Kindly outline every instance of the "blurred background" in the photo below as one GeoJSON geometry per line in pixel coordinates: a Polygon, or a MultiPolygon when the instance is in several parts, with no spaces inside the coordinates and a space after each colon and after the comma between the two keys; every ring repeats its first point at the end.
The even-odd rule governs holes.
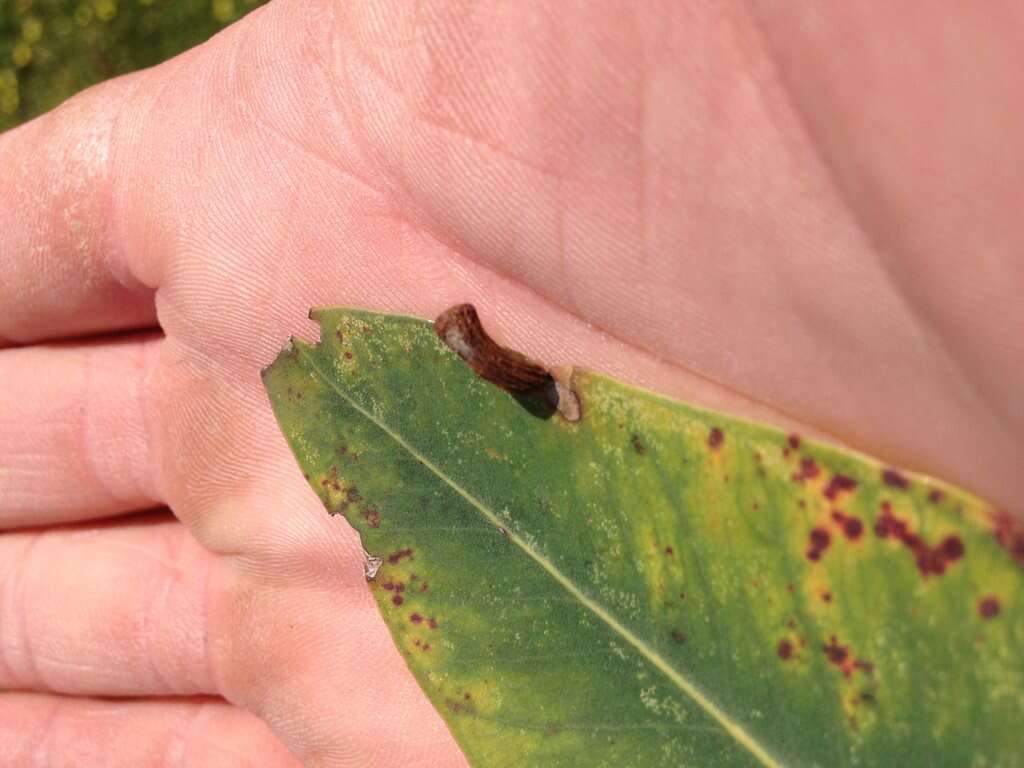
{"type": "Polygon", "coordinates": [[[74,93],[99,81],[158,63],[201,42],[268,0],[0,0],[0,131],[6,130],[49,110],[74,93]]]}

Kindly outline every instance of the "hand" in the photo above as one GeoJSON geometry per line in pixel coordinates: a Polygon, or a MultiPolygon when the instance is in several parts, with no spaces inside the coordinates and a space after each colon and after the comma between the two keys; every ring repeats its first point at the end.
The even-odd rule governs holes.
{"type": "Polygon", "coordinates": [[[364,585],[358,541],[346,524],[323,513],[275,426],[258,374],[291,332],[314,336],[308,306],[345,304],[431,316],[451,303],[474,301],[498,339],[544,361],[583,364],[685,398],[844,441],[892,462],[944,476],[1017,510],[1024,490],[1023,334],[1024,118],[1017,92],[1024,16],[1015,3],[934,13],[913,3],[894,10],[655,3],[583,4],[373,3],[279,0],[169,64],[91,89],[48,116],[0,136],[0,311],[0,432],[0,690],[0,763],[447,766],[464,764],[457,748],[397,654],[364,585]]]}

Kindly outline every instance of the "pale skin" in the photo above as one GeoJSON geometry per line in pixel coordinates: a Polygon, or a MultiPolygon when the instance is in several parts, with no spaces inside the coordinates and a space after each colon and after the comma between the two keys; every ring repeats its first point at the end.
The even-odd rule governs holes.
{"type": "Polygon", "coordinates": [[[679,397],[833,439],[900,465],[953,480],[1018,514],[1024,494],[1024,215],[1024,113],[1019,96],[1024,60],[1024,14],[1019,3],[898,4],[688,3],[505,3],[276,1],[202,47],[155,69],[105,84],[0,139],[0,580],[0,761],[5,765],[190,765],[463,766],[457,747],[396,653],[364,584],[359,541],[343,521],[326,516],[275,426],[258,374],[289,334],[314,336],[308,306],[342,304],[432,317],[451,304],[471,300],[498,341],[545,362],[583,364],[679,397]]]}

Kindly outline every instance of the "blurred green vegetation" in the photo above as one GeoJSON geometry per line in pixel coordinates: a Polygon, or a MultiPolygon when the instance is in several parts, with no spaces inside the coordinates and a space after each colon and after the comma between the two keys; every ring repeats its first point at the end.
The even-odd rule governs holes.
{"type": "Polygon", "coordinates": [[[108,78],[158,63],[201,42],[267,0],[0,0],[0,132],[53,108],[76,91],[108,78]]]}

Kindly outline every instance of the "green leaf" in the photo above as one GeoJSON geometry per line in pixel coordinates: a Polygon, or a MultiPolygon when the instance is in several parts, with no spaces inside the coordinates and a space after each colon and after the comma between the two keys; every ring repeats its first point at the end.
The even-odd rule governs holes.
{"type": "Polygon", "coordinates": [[[1024,531],[1009,515],[946,483],[887,468],[868,458],[644,392],[594,374],[576,372],[584,418],[575,424],[477,378],[421,320],[340,309],[313,311],[323,337],[317,346],[293,342],[263,374],[276,417],[306,477],[331,514],[342,514],[359,530],[366,551],[381,560],[371,588],[398,648],[474,766],[886,765],[1021,765],[1024,700],[1024,612],[1021,608],[1024,531]]]}

